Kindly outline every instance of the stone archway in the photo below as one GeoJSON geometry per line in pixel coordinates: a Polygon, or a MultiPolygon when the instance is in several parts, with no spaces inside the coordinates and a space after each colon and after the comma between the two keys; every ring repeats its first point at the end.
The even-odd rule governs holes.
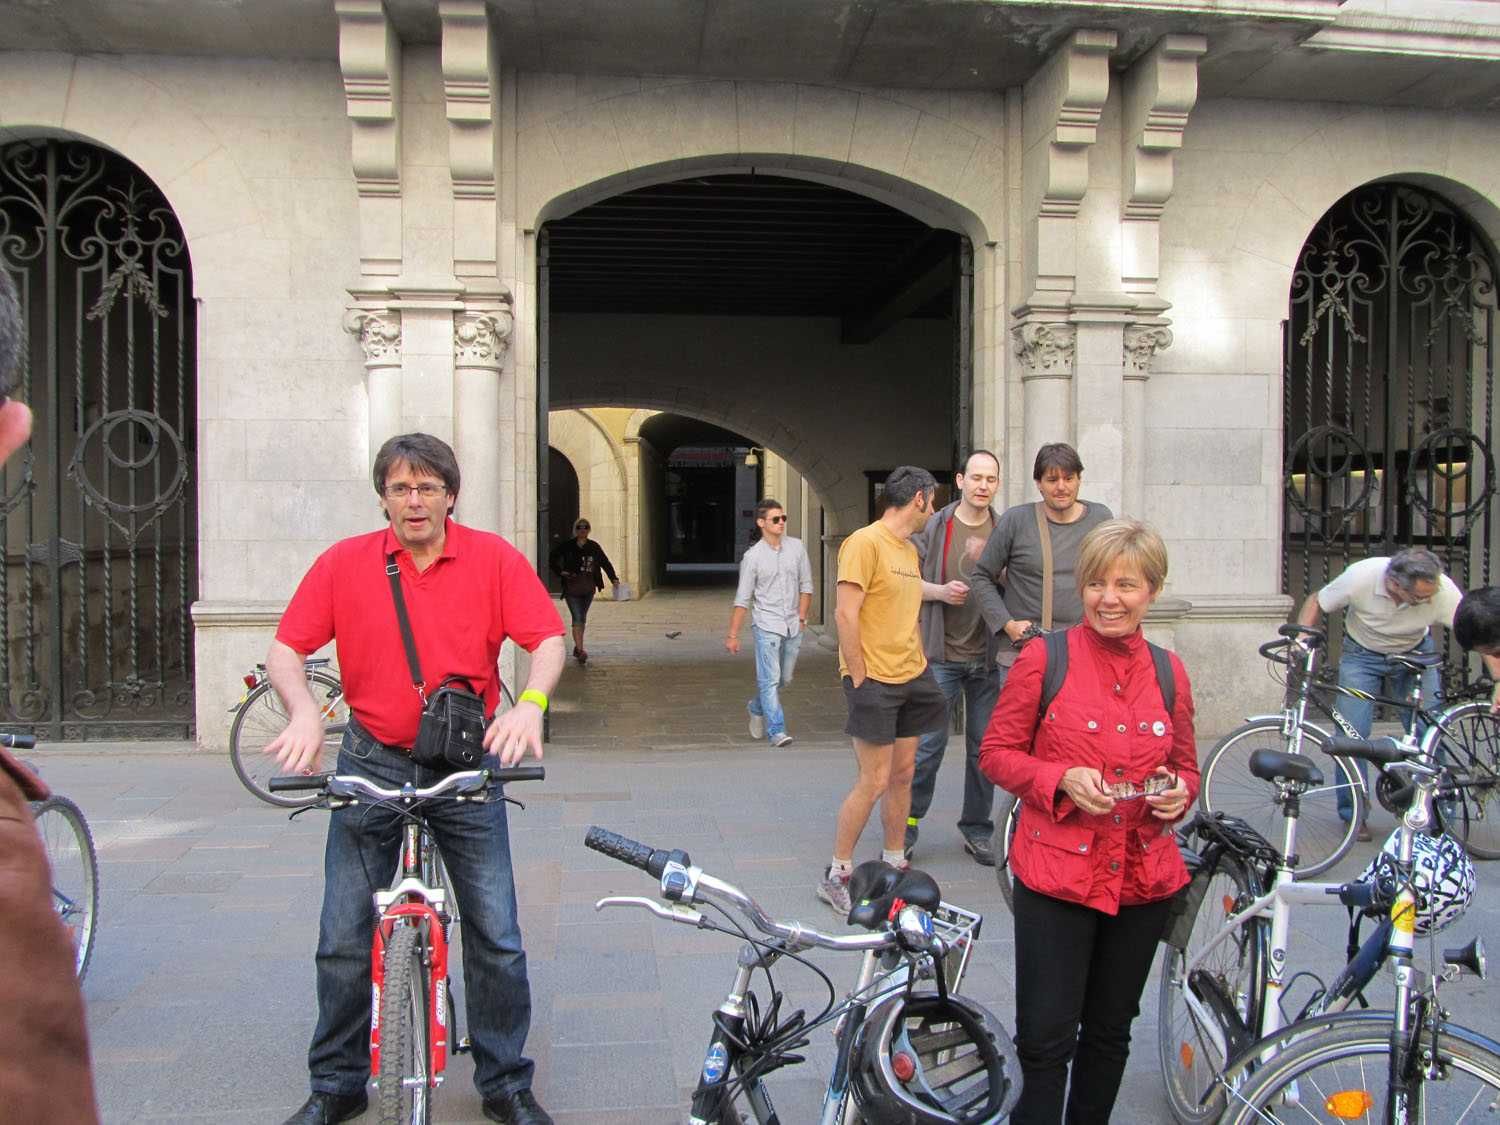
{"type": "Polygon", "coordinates": [[[637,563],[633,536],[628,531],[629,491],[626,464],[618,441],[589,409],[553,410],[549,424],[549,445],[567,458],[575,471],[577,510],[564,517],[554,515],[554,523],[559,527],[561,519],[583,514],[591,520],[593,538],[601,544],[614,562],[617,571],[626,582],[635,581],[637,563]]]}

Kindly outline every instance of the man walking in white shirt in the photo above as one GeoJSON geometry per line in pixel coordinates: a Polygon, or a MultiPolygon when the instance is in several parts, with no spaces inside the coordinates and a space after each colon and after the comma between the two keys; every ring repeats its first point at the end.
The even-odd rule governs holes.
{"type": "Polygon", "coordinates": [[[756,507],[756,524],[762,537],[742,556],[738,585],[724,646],[733,655],[740,651],[739,634],[750,611],[756,664],[757,694],[747,703],[751,738],[767,738],[772,746],[781,749],[794,741],[785,728],[785,715],[778,695],[781,687],[791,683],[813,592],[810,562],[801,541],[785,534],[787,517],[779,502],[766,497],[756,507]]]}

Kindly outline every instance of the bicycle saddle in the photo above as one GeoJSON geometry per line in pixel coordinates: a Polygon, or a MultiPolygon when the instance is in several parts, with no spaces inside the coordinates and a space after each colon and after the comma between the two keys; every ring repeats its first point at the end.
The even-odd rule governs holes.
{"type": "Polygon", "coordinates": [[[881,860],[871,860],[859,865],[851,875],[849,889],[854,905],[848,916],[848,922],[874,931],[889,919],[892,907],[897,899],[929,911],[936,910],[941,901],[941,891],[934,879],[926,873],[913,869],[901,871],[881,860]]]}
{"type": "Polygon", "coordinates": [[[1414,671],[1418,671],[1427,668],[1440,666],[1443,662],[1443,656],[1435,652],[1408,652],[1410,653],[1391,654],[1386,657],[1387,663],[1414,671]]]}
{"type": "Polygon", "coordinates": [[[1261,748],[1254,751],[1249,758],[1249,769],[1253,776],[1266,781],[1286,780],[1314,786],[1323,784],[1324,778],[1316,764],[1306,756],[1261,748]]]}

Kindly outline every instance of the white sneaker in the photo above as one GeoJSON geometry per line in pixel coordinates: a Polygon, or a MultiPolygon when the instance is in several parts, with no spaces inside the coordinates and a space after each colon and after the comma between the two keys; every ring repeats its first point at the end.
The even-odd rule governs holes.
{"type": "Polygon", "coordinates": [[[830,868],[825,869],[825,875],[817,889],[817,897],[827,903],[846,921],[852,905],[849,889],[849,876],[835,876],[830,868]]]}
{"type": "Polygon", "coordinates": [[[783,748],[793,744],[794,738],[784,731],[775,735],[770,738],[770,743],[773,748],[783,748]]]}
{"type": "Polygon", "coordinates": [[[749,716],[749,732],[752,739],[758,740],[764,738],[766,734],[766,725],[764,716],[751,713],[749,716]]]}

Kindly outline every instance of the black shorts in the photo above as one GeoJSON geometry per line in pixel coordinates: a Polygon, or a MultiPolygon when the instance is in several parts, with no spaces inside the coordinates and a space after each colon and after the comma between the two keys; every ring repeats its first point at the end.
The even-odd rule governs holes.
{"type": "Polygon", "coordinates": [[[564,599],[568,607],[573,625],[577,626],[585,624],[589,609],[594,597],[593,592],[586,595],[575,595],[565,594],[564,599]]]}
{"type": "Polygon", "coordinates": [[[848,708],[848,720],[844,731],[853,737],[877,745],[887,745],[899,738],[915,737],[933,731],[944,729],[949,720],[950,705],[928,667],[915,679],[902,683],[889,683],[868,678],[855,689],[849,676],[843,676],[843,686],[848,708]]]}

